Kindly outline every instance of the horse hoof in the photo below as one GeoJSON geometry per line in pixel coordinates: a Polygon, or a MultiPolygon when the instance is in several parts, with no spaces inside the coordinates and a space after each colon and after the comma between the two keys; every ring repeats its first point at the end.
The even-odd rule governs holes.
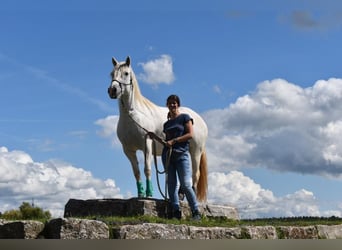
{"type": "Polygon", "coordinates": [[[146,196],[147,198],[151,198],[153,195],[153,193],[151,192],[146,192],[146,196]]]}

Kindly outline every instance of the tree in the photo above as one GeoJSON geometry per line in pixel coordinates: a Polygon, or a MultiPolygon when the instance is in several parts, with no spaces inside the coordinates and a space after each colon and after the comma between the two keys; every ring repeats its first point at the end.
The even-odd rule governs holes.
{"type": "Polygon", "coordinates": [[[19,210],[13,210],[5,211],[2,215],[1,217],[5,219],[14,220],[23,220],[38,219],[42,219],[47,220],[51,218],[51,214],[49,211],[45,211],[41,208],[37,207],[35,207],[27,202],[23,202],[21,206],[20,205],[19,210]]]}

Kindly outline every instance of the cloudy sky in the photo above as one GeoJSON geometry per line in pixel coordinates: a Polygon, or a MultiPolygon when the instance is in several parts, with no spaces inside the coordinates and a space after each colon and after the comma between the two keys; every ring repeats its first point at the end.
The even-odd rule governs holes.
{"type": "MultiPolygon", "coordinates": [[[[128,198],[136,196],[135,180],[129,163],[116,136],[116,125],[119,117],[118,102],[107,97],[107,89],[110,83],[111,61],[112,55],[121,62],[129,55],[143,95],[158,105],[164,106],[167,95],[175,93],[181,97],[182,105],[190,107],[202,115],[210,130],[207,145],[209,176],[209,203],[236,205],[242,218],[282,216],[342,216],[342,198],[338,191],[342,189],[342,74],[341,66],[342,6],[338,1],[259,1],[257,6],[250,1],[174,1],[163,4],[153,0],[143,1],[96,1],[5,1],[0,3],[0,106],[0,212],[16,208],[24,201],[31,202],[52,212],[54,216],[61,216],[69,198],[87,199],[96,198],[128,198]]],[[[155,170],[153,173],[155,197],[160,198],[156,184],[155,170]]],[[[142,153],[138,153],[141,168],[143,163],[142,153]]]]}

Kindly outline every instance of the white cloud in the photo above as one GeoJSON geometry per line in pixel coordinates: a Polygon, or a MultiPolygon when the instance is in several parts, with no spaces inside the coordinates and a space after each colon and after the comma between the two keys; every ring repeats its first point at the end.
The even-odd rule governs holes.
{"type": "Polygon", "coordinates": [[[241,97],[224,109],[207,111],[203,116],[208,124],[209,136],[207,145],[208,151],[208,157],[215,171],[227,171],[244,167],[257,166],[278,170],[338,177],[342,174],[342,144],[341,140],[342,126],[342,79],[333,78],[326,81],[322,80],[316,82],[312,87],[304,88],[281,79],[259,83],[255,92],[241,97]]]}
{"type": "Polygon", "coordinates": [[[341,137],[342,133],[342,120],[338,120],[338,121],[328,123],[326,126],[321,128],[321,132],[322,136],[327,139],[326,140],[325,146],[323,149],[323,155],[324,159],[328,161],[331,164],[338,165],[342,165],[342,140],[337,139],[341,137]]]}
{"type": "Polygon", "coordinates": [[[167,84],[171,84],[175,79],[175,77],[173,71],[173,64],[171,56],[167,55],[161,55],[160,57],[154,60],[149,61],[145,63],[140,63],[138,64],[142,66],[144,72],[140,74],[139,74],[138,78],[145,82],[156,86],[157,85],[163,83],[167,84]]]}
{"type": "Polygon", "coordinates": [[[36,205],[50,211],[55,216],[63,216],[65,203],[71,198],[85,199],[102,198],[122,198],[120,190],[115,184],[114,179],[103,180],[95,178],[91,173],[81,168],[78,168],[67,163],[58,161],[50,161],[42,163],[38,162],[34,162],[30,155],[24,152],[15,150],[11,151],[4,147],[0,147],[0,192],[1,200],[0,211],[5,211],[11,209],[16,209],[20,206],[22,202],[29,202],[34,198],[36,205]]]}
{"type": "MultiPolygon", "coordinates": [[[[341,216],[342,210],[326,210],[320,207],[323,201],[318,201],[312,192],[302,189],[282,197],[276,197],[272,191],[263,188],[241,172],[235,171],[247,167],[262,167],[274,170],[338,177],[342,172],[342,143],[341,139],[342,127],[342,111],[339,107],[342,103],[342,79],[333,79],[317,81],[312,87],[304,88],[280,79],[276,80],[261,82],[253,93],[238,98],[236,102],[223,109],[211,110],[202,115],[206,121],[209,129],[209,135],[207,143],[208,160],[210,165],[209,182],[209,202],[220,204],[231,204],[237,207],[241,216],[245,218],[291,216],[341,216]]],[[[109,116],[96,122],[103,129],[98,132],[101,136],[110,138],[115,146],[120,144],[116,136],[116,125],[118,121],[118,116],[109,116]]]]}
{"type": "MultiPolygon", "coordinates": [[[[112,198],[123,198],[120,190],[112,179],[103,180],[95,178],[90,172],[72,165],[64,162],[51,160],[43,163],[36,162],[25,152],[16,150],[10,151],[5,147],[0,147],[0,194],[2,201],[0,208],[1,212],[13,209],[17,209],[24,201],[29,202],[33,199],[36,205],[52,212],[53,216],[63,216],[64,206],[70,198],[87,199],[112,198]]],[[[272,191],[263,188],[241,172],[237,171],[232,171],[226,174],[218,172],[211,172],[209,175],[209,202],[217,204],[227,204],[236,206],[241,217],[246,218],[290,216],[340,216],[342,211],[336,210],[320,211],[317,201],[312,192],[303,189],[283,197],[275,197],[272,191]]]]}
{"type": "Polygon", "coordinates": [[[104,118],[100,119],[99,119],[94,123],[102,128],[96,132],[96,133],[102,137],[107,138],[109,138],[111,141],[112,146],[117,147],[121,146],[121,144],[117,136],[116,129],[117,131],[117,125],[119,120],[119,116],[113,115],[111,115],[104,118]]]}
{"type": "Polygon", "coordinates": [[[341,216],[341,211],[337,210],[321,211],[318,204],[319,202],[315,197],[313,193],[304,189],[299,190],[291,194],[281,197],[274,196],[273,192],[263,188],[241,172],[237,171],[232,171],[228,173],[211,172],[209,175],[209,182],[208,187],[209,197],[208,201],[215,204],[230,205],[237,207],[239,214],[241,218],[279,217],[308,216],[341,216]]]}

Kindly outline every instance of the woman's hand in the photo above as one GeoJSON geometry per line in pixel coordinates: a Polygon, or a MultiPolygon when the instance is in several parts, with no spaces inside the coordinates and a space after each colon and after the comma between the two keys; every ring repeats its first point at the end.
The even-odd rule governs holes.
{"type": "Polygon", "coordinates": [[[166,141],[166,146],[171,147],[176,143],[178,142],[178,138],[174,138],[176,139],[172,139],[168,141],[166,141]]]}

